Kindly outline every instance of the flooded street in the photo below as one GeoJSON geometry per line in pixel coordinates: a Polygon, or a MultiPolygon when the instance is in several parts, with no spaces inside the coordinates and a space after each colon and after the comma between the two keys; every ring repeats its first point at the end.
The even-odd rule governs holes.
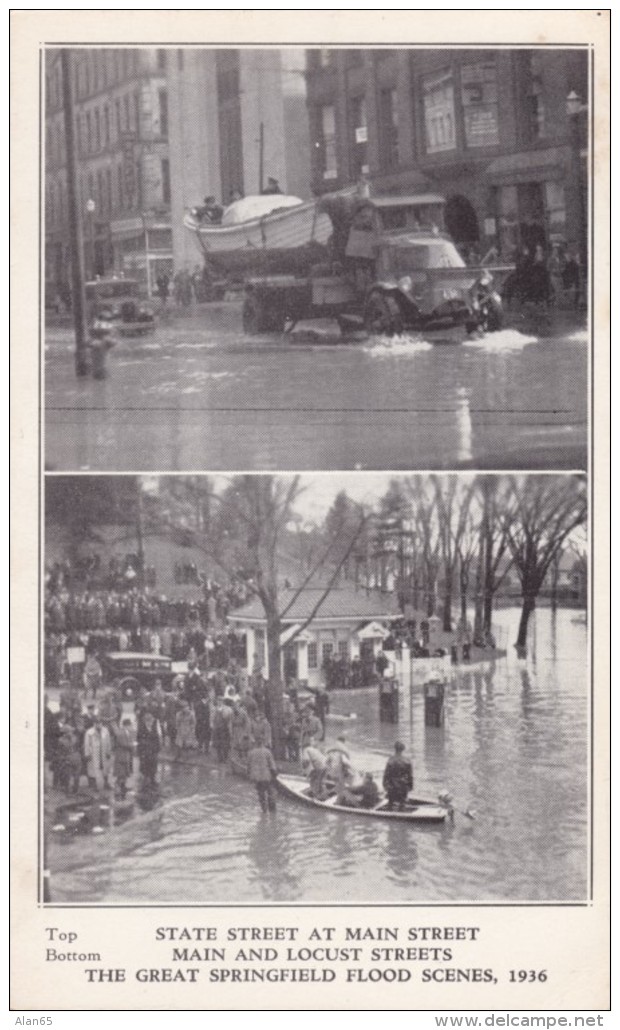
{"type": "Polygon", "coordinates": [[[403,684],[399,726],[379,723],[376,689],[332,694],[332,712],[345,718],[330,718],[328,728],[332,737],[344,728],[353,753],[364,753],[365,768],[381,769],[395,739],[402,738],[413,758],[416,792],[432,797],[445,787],[454,795],[457,812],[454,823],[435,828],[320,812],[280,797],[275,817],[261,816],[251,785],[228,773],[187,766],[167,766],[163,772],[164,803],[157,809],[100,836],[52,842],[50,860],[53,902],[150,904],[158,902],[207,904],[313,902],[579,901],[587,896],[588,699],[586,626],[580,611],[541,609],[532,617],[529,658],[519,661],[513,647],[519,610],[513,607],[497,613],[498,643],[508,649],[507,657],[487,665],[453,670],[447,691],[445,727],[425,730],[420,676],[412,674],[413,690],[403,684]],[[471,807],[474,821],[462,813],[471,807]]]}
{"type": "Polygon", "coordinates": [[[46,333],[45,390],[45,466],[52,470],[115,470],[157,469],[161,471],[238,469],[495,469],[586,468],[587,334],[577,317],[560,314],[543,330],[531,319],[482,338],[444,345],[409,336],[341,341],[334,324],[301,327],[290,336],[244,336],[239,303],[225,302],[202,307],[190,316],[160,323],[152,337],[120,340],[109,358],[110,377],[104,381],[76,380],[73,365],[73,337],[69,328],[49,327],[46,333]]]}

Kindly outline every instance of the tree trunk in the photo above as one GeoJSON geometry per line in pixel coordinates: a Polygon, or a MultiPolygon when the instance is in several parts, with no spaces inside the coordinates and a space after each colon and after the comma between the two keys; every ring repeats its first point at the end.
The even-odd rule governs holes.
{"type": "Polygon", "coordinates": [[[267,645],[269,676],[268,681],[269,714],[272,733],[274,754],[275,758],[285,758],[285,751],[283,733],[283,689],[281,669],[281,647],[280,640],[281,628],[280,621],[277,611],[267,611],[267,645]]]}
{"type": "Polygon", "coordinates": [[[493,606],[494,600],[494,592],[487,588],[484,593],[483,606],[483,630],[484,634],[490,632],[492,627],[493,606]]]}
{"type": "Polygon", "coordinates": [[[452,575],[450,572],[446,577],[444,596],[443,615],[443,631],[450,633],[452,630],[452,600],[453,588],[452,575]]]}
{"type": "Polygon", "coordinates": [[[518,650],[522,651],[524,655],[527,653],[527,630],[530,617],[536,606],[536,593],[527,592],[523,596],[522,608],[517,638],[515,646],[518,650]]]}

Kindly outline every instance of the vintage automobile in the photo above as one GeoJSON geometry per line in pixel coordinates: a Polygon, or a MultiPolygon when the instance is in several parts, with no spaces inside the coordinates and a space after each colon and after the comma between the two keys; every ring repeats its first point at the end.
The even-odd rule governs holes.
{"type": "Polygon", "coordinates": [[[164,690],[170,690],[174,676],[171,659],[165,656],[148,653],[122,651],[105,653],[101,657],[101,661],[104,683],[108,686],[112,686],[119,691],[123,698],[133,697],[141,686],[152,689],[156,680],[160,679],[164,690]]]}
{"type": "Polygon", "coordinates": [[[142,335],[153,331],[155,327],[155,318],[154,309],[150,301],[141,294],[141,285],[138,280],[122,277],[106,277],[86,282],[86,297],[90,322],[98,321],[111,324],[116,332],[124,336],[142,335]]]}

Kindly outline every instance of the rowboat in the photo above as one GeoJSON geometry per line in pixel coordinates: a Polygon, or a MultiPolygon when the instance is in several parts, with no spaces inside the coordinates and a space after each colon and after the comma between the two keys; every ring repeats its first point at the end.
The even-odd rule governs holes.
{"type": "Polygon", "coordinates": [[[289,251],[304,247],[311,243],[325,245],[332,232],[332,224],[328,215],[319,212],[316,201],[305,202],[295,197],[278,195],[267,197],[245,198],[230,205],[225,210],[221,225],[199,219],[195,209],[185,211],[184,226],[194,233],[204,254],[213,257],[227,255],[241,251],[289,251]],[[241,218],[244,213],[259,212],[249,217],[241,218]]]}
{"type": "Polygon", "coordinates": [[[409,798],[404,811],[389,810],[387,800],[384,796],[373,809],[338,804],[335,792],[322,801],[311,794],[307,781],[304,777],[286,774],[279,774],[275,782],[282,793],[293,800],[321,809],[351,815],[366,816],[427,824],[441,824],[451,816],[451,809],[433,801],[417,798],[409,798]]]}

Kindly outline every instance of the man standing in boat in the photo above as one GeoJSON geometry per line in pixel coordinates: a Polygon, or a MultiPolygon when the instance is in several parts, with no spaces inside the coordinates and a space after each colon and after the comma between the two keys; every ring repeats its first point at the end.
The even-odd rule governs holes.
{"type": "Polygon", "coordinates": [[[388,800],[388,810],[393,810],[395,805],[400,811],[404,810],[408,794],[413,787],[413,770],[411,761],[404,757],[404,744],[398,740],[394,746],[394,753],[389,759],[384,770],[383,781],[383,786],[386,792],[388,800]]]}

